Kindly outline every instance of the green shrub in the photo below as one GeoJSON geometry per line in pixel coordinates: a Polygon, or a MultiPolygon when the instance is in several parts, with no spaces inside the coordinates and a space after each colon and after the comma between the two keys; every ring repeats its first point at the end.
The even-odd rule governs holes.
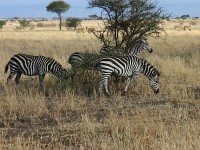
{"type": "Polygon", "coordinates": [[[6,25],[6,21],[0,20],[0,28],[1,30],[3,26],[6,25]]]}

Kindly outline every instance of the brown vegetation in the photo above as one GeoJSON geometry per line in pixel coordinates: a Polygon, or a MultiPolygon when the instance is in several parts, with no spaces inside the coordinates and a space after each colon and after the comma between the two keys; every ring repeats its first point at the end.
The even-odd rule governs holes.
{"type": "Polygon", "coordinates": [[[85,32],[85,28],[77,28],[76,31],[78,33],[84,33],[85,32]]]}
{"type": "MultiPolygon", "coordinates": [[[[33,31],[7,32],[11,27],[3,29],[1,33],[0,50],[1,48],[0,80],[0,149],[15,149],[19,150],[26,149],[121,149],[150,150],[167,149],[174,150],[178,149],[185,150],[191,149],[198,150],[200,146],[200,129],[199,127],[200,121],[200,36],[199,23],[196,24],[192,31],[186,32],[175,32],[173,23],[166,21],[164,25],[167,33],[161,33],[162,39],[157,39],[147,38],[154,50],[152,54],[143,53],[141,57],[145,57],[150,62],[161,72],[161,85],[159,95],[154,95],[149,86],[146,78],[142,76],[139,77],[139,95],[133,95],[133,84],[129,89],[128,96],[122,97],[120,92],[124,87],[125,83],[121,83],[118,90],[113,83],[109,86],[113,90],[112,97],[104,97],[99,98],[96,93],[99,78],[98,71],[79,72],[75,78],[74,88],[70,88],[70,82],[60,83],[52,76],[47,76],[45,83],[46,83],[45,93],[40,93],[38,89],[37,77],[29,77],[23,76],[19,88],[15,87],[14,81],[7,87],[6,82],[7,75],[3,73],[6,64],[10,57],[17,53],[22,53],[38,55],[43,55],[54,58],[66,68],[70,68],[67,59],[72,52],[87,50],[93,52],[97,52],[101,45],[92,34],[77,34],[71,31],[60,32],[53,29],[37,32],[33,31]]],[[[35,30],[41,30],[36,27],[35,30]]]]}

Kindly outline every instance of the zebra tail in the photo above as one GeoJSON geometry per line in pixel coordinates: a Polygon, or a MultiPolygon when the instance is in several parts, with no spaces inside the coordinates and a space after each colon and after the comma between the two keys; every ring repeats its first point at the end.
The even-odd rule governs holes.
{"type": "Polygon", "coordinates": [[[98,69],[99,69],[99,63],[98,61],[95,65],[95,68],[98,69]]]}
{"type": "Polygon", "coordinates": [[[95,65],[94,67],[98,70],[100,71],[101,70],[100,61],[102,60],[99,60],[95,65]]]}
{"type": "Polygon", "coordinates": [[[9,61],[5,67],[5,69],[4,73],[6,74],[9,68],[9,66],[10,62],[9,61]]]}

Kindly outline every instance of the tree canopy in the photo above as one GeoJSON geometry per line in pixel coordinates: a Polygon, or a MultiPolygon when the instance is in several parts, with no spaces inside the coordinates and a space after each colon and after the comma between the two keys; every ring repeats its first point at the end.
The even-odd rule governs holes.
{"type": "Polygon", "coordinates": [[[50,12],[54,12],[58,15],[60,22],[60,31],[61,29],[61,23],[62,19],[61,14],[67,11],[70,7],[71,6],[63,1],[54,1],[52,2],[46,7],[48,9],[46,10],[50,12]]]}
{"type": "Polygon", "coordinates": [[[138,39],[144,38],[148,36],[153,36],[160,33],[164,29],[159,25],[162,23],[162,19],[169,16],[163,14],[162,8],[157,7],[157,3],[147,0],[89,0],[89,8],[94,8],[96,7],[102,10],[101,14],[104,22],[105,27],[99,32],[94,33],[98,39],[99,38],[102,41],[104,45],[113,47],[117,48],[121,48],[125,49],[128,53],[138,39]]]}

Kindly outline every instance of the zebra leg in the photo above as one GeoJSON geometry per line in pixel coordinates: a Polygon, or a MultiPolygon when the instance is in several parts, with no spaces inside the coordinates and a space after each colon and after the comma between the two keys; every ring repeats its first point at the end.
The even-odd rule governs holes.
{"type": "Polygon", "coordinates": [[[17,73],[15,80],[16,85],[20,84],[19,83],[19,79],[20,80],[22,74],[21,73],[17,73]]]}
{"type": "Polygon", "coordinates": [[[108,78],[107,78],[104,83],[105,90],[107,95],[110,96],[110,94],[108,90],[108,78]]]}
{"type": "Polygon", "coordinates": [[[102,87],[104,83],[102,80],[100,80],[99,85],[98,91],[99,95],[102,95],[102,87]]]}
{"type": "Polygon", "coordinates": [[[106,76],[106,77],[102,75],[102,76],[99,83],[99,90],[98,88],[99,92],[99,95],[102,95],[102,88],[104,84],[105,90],[107,95],[109,96],[110,94],[108,90],[108,85],[107,84],[108,80],[108,76],[106,76]]]}
{"type": "Polygon", "coordinates": [[[134,78],[134,94],[140,95],[138,93],[138,77],[136,76],[132,77],[134,78]]]}
{"type": "Polygon", "coordinates": [[[16,73],[17,72],[10,72],[10,73],[7,79],[7,84],[9,84],[9,82],[13,77],[16,73]]]}
{"type": "Polygon", "coordinates": [[[43,75],[39,75],[39,79],[40,87],[41,91],[43,91],[43,83],[45,75],[46,74],[41,74],[43,75]]]}
{"type": "Polygon", "coordinates": [[[132,79],[132,76],[130,76],[127,78],[126,85],[124,92],[121,94],[124,95],[128,92],[127,91],[129,86],[132,79]]]}

